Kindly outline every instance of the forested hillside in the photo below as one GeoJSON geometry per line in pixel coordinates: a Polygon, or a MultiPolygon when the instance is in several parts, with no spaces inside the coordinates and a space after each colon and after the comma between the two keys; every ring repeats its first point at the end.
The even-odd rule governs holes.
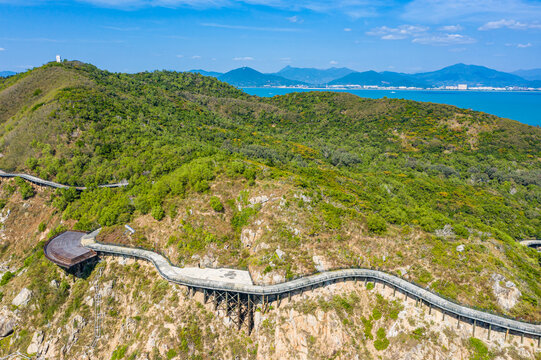
{"type": "MultiPolygon", "coordinates": [[[[247,267],[265,281],[280,281],[326,268],[358,266],[375,267],[399,273],[452,299],[528,320],[540,320],[541,279],[539,254],[516,243],[522,238],[541,238],[541,129],[486,114],[450,106],[393,99],[364,99],[350,94],[325,92],[294,93],[266,99],[250,96],[216,79],[193,73],[158,72],[131,74],[110,73],[79,62],[51,63],[0,81],[0,170],[24,172],[66,184],[91,186],[126,179],[131,184],[125,189],[59,190],[52,194],[49,205],[76,229],[91,230],[104,225],[104,241],[125,242],[166,252],[174,263],[189,264],[211,256],[213,266],[247,267]],[[491,289],[495,272],[514,282],[521,294],[514,305],[505,309],[491,289]],[[130,239],[122,238],[119,226],[134,223],[139,235],[130,239]],[[285,258],[276,256],[276,249],[286,252],[285,258]],[[278,276],[269,280],[268,273],[278,276]]],[[[31,197],[34,191],[19,184],[26,197],[31,197]]]]}

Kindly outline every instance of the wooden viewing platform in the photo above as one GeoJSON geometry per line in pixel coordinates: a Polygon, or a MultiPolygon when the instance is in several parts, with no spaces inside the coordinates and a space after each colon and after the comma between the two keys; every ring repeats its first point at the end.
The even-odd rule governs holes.
{"type": "Polygon", "coordinates": [[[81,239],[85,234],[84,232],[72,231],[66,231],[54,237],[47,242],[44,247],[44,251],[45,257],[54,263],[64,268],[69,269],[92,258],[97,256],[96,252],[81,245],[81,239]]]}

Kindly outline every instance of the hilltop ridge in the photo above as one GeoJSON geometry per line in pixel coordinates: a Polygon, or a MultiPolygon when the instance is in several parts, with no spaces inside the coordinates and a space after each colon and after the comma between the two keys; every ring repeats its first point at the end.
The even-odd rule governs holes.
{"type": "MultiPolygon", "coordinates": [[[[88,187],[83,193],[68,189],[47,190],[13,180],[0,181],[0,204],[6,228],[1,259],[12,269],[29,268],[1,290],[7,295],[0,302],[7,306],[24,285],[33,293],[36,312],[21,308],[21,326],[30,327],[51,322],[57,325],[76,313],[88,317],[73,304],[82,304],[89,282],[68,278],[62,294],[37,281],[37,271],[43,278],[63,280],[56,269],[43,261],[42,250],[44,238],[68,228],[89,231],[103,226],[99,241],[141,247],[163,253],[178,266],[225,267],[249,270],[255,284],[271,284],[324,270],[353,267],[377,268],[402,276],[455,301],[528,321],[541,320],[539,254],[515,241],[541,236],[541,129],[480,112],[450,106],[395,99],[365,99],[348,93],[308,92],[265,98],[251,96],[224,82],[198,74],[163,71],[128,74],[108,72],[80,62],[51,63],[0,81],[0,169],[32,174],[58,183],[88,187]],[[130,184],[124,188],[104,189],[95,185],[125,180],[130,184]],[[133,236],[124,235],[126,223],[136,230],[133,236]],[[70,315],[61,311],[73,306],[70,315]]],[[[134,298],[115,287],[120,297],[111,301],[110,308],[128,317],[147,316],[134,298]]],[[[136,284],[149,283],[138,290],[145,302],[161,301],[162,285],[156,280],[146,280],[151,270],[146,268],[136,284]]],[[[136,278],[137,269],[109,263],[107,273],[136,278]]],[[[360,316],[370,316],[371,308],[340,330],[367,333],[360,316]]],[[[316,298],[310,306],[316,311],[330,311],[316,298]]],[[[249,339],[256,339],[265,328],[260,321],[257,330],[249,339]]],[[[391,342],[397,348],[408,347],[397,338],[391,342]]],[[[374,351],[369,335],[363,341],[374,351]]],[[[164,300],[164,308],[175,307],[164,300]]],[[[355,347],[346,341],[348,351],[355,347]]]]}

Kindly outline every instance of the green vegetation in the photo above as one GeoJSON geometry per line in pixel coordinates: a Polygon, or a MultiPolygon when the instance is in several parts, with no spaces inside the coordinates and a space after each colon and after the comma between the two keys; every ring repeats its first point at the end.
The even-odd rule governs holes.
{"type": "Polygon", "coordinates": [[[368,230],[374,233],[379,234],[384,234],[387,229],[387,224],[385,220],[380,216],[376,214],[372,215],[370,215],[367,220],[367,226],[368,230]]]}
{"type": "Polygon", "coordinates": [[[15,275],[15,274],[10,271],[6,271],[3,275],[0,281],[0,286],[3,286],[7,284],[15,275]]]}
{"type": "Polygon", "coordinates": [[[218,197],[214,196],[213,195],[210,199],[210,205],[213,210],[217,212],[222,212],[224,209],[223,205],[218,197]]]}
{"type": "Polygon", "coordinates": [[[172,359],[178,355],[178,354],[175,349],[171,349],[167,351],[166,356],[168,360],[172,359]]]}
{"type": "Polygon", "coordinates": [[[34,190],[32,186],[26,181],[22,179],[17,177],[16,179],[15,177],[15,182],[18,187],[22,197],[24,201],[25,200],[34,196],[34,190]]]}
{"type": "Polygon", "coordinates": [[[494,357],[488,350],[487,346],[480,340],[476,338],[471,337],[468,344],[471,352],[470,360],[489,360],[494,358],[494,357]]]}
{"type": "Polygon", "coordinates": [[[113,352],[112,355],[111,360],[119,360],[124,358],[125,357],[128,346],[126,345],[122,346],[118,346],[113,352]]]}
{"type": "MultiPolygon", "coordinates": [[[[539,254],[516,244],[516,239],[541,237],[541,129],[456,107],[395,99],[363,99],[347,93],[310,92],[265,98],[252,97],[218,80],[197,74],[162,71],[133,74],[110,73],[79,62],[52,63],[20,75],[0,80],[0,96],[8,106],[0,115],[0,168],[28,173],[67,184],[89,186],[86,192],[60,188],[49,200],[65,221],[76,221],[75,228],[83,230],[122,225],[146,213],[158,221],[181,214],[185,220],[166,243],[177,252],[175,261],[185,261],[213,246],[218,253],[227,247],[228,254],[218,258],[240,268],[256,262],[264,268],[285,270],[288,278],[314,270],[310,252],[315,246],[328,253],[338,266],[376,266],[393,271],[411,264],[410,279],[429,286],[443,295],[500,311],[484,290],[478,275],[483,267],[488,271],[505,270],[505,275],[517,284],[523,294],[520,305],[509,314],[539,321],[540,278],[539,254]],[[261,206],[248,203],[247,192],[258,187],[290,188],[311,198],[284,198],[284,210],[308,228],[296,234],[285,224],[272,224],[275,236],[264,241],[287,252],[289,267],[244,249],[239,242],[242,231],[262,214],[261,206]],[[194,215],[185,215],[179,204],[190,198],[204,199],[197,206],[213,209],[229,228],[216,230],[194,215]],[[402,248],[403,255],[389,254],[386,261],[373,255],[379,243],[389,239],[409,246],[402,248]],[[123,189],[96,188],[97,184],[126,180],[131,184],[123,189]],[[222,190],[228,186],[241,188],[241,196],[222,190]],[[460,254],[455,250],[459,240],[466,243],[466,250],[460,254]],[[11,86],[23,95],[8,100],[11,86]],[[362,233],[362,241],[352,235],[362,233]]],[[[15,179],[16,187],[24,199],[34,195],[31,184],[15,179]]],[[[133,245],[153,247],[146,238],[133,236],[133,245]]],[[[49,235],[57,234],[63,228],[55,228],[49,235]]]]}
{"type": "Polygon", "coordinates": [[[375,285],[373,282],[368,282],[366,285],[366,289],[369,290],[370,290],[374,289],[375,285]]]}
{"type": "Polygon", "coordinates": [[[376,334],[376,340],[374,341],[374,345],[375,349],[381,351],[386,349],[389,345],[389,341],[386,337],[385,329],[383,328],[379,328],[376,334]]]}

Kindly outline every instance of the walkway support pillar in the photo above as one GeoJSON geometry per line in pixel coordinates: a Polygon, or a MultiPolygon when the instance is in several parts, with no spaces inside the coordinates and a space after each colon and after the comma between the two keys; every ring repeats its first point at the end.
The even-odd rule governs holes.
{"type": "Polygon", "coordinates": [[[472,337],[476,337],[475,336],[476,320],[474,319],[472,331],[472,337]]]}
{"type": "Polygon", "coordinates": [[[242,324],[241,313],[241,308],[240,293],[237,293],[237,314],[238,326],[238,330],[240,330],[242,324]]]}
{"type": "Polygon", "coordinates": [[[429,315],[431,315],[432,305],[433,304],[429,304],[429,315]]]}
{"type": "Polygon", "coordinates": [[[509,329],[507,329],[506,332],[504,340],[506,343],[509,333],[509,329]]]}
{"type": "Polygon", "coordinates": [[[461,328],[460,327],[460,315],[457,315],[457,329],[461,328]]]}
{"type": "Polygon", "coordinates": [[[491,330],[491,324],[489,324],[487,339],[488,340],[490,340],[491,330]]]}

